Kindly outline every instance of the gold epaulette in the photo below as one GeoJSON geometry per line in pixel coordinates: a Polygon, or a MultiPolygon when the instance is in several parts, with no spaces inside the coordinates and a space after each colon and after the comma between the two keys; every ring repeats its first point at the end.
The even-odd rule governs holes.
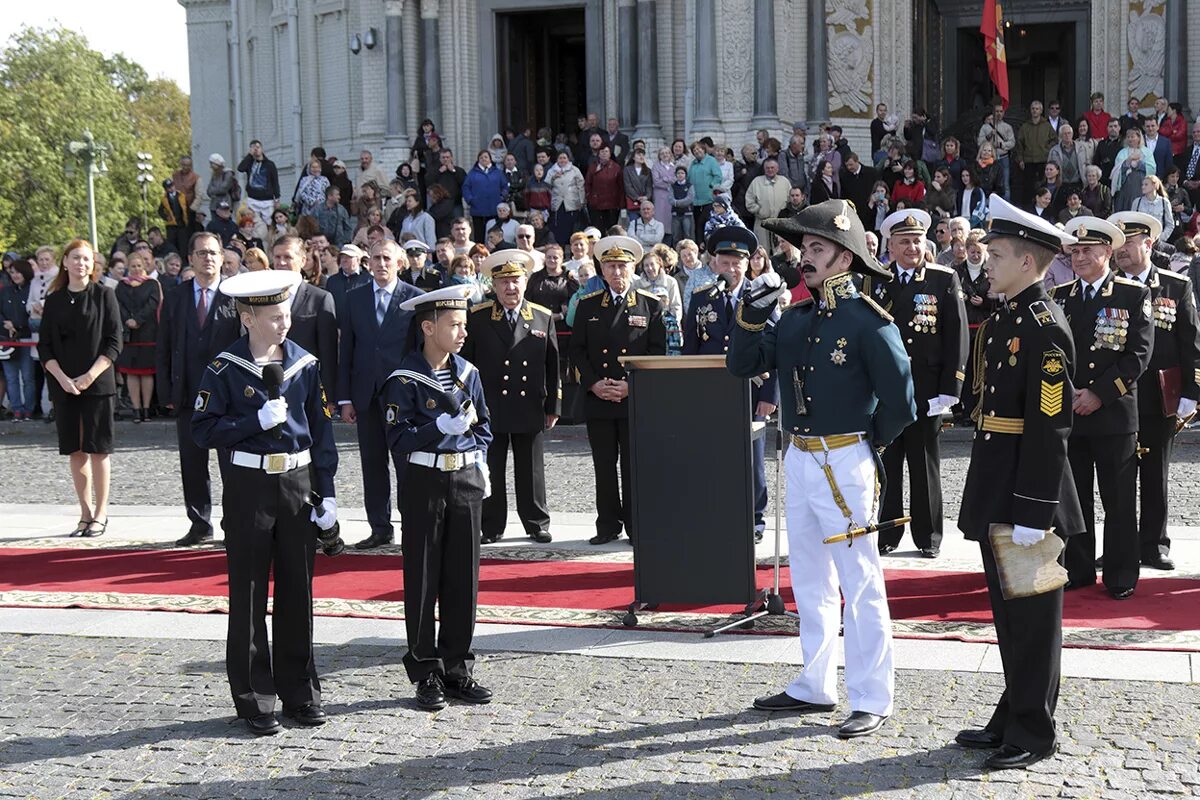
{"type": "Polygon", "coordinates": [[[662,301],[659,296],[645,290],[637,289],[636,293],[655,301],[661,303],[662,301]]]}
{"type": "Polygon", "coordinates": [[[1188,276],[1175,271],[1159,268],[1157,271],[1158,275],[1162,276],[1166,276],[1183,282],[1189,280],[1188,276]]]}
{"type": "Polygon", "coordinates": [[[1051,297],[1055,297],[1057,292],[1061,289],[1065,290],[1072,286],[1075,282],[1077,281],[1074,280],[1061,284],[1056,285],[1050,289],[1050,293],[1051,297]]]}
{"type": "Polygon", "coordinates": [[[608,289],[600,289],[584,295],[579,298],[580,301],[588,299],[605,293],[608,289]]]}
{"type": "Polygon", "coordinates": [[[494,304],[494,301],[486,301],[475,305],[471,307],[470,312],[474,313],[478,311],[492,308],[494,304]]]}
{"type": "Polygon", "coordinates": [[[548,315],[552,315],[553,313],[550,309],[546,307],[536,303],[526,300],[527,304],[533,309],[537,310],[548,315]]]}
{"type": "Polygon", "coordinates": [[[1144,285],[1139,282],[1131,279],[1125,278],[1114,274],[1113,278],[1114,282],[1120,283],[1126,285],[1139,286],[1144,285]]]}
{"type": "Polygon", "coordinates": [[[948,273],[954,274],[954,270],[948,267],[935,263],[930,263],[925,265],[925,270],[933,270],[948,273]]]}
{"type": "Polygon", "coordinates": [[[703,286],[697,288],[693,290],[693,295],[698,294],[704,292],[709,292],[713,291],[716,285],[715,283],[710,283],[703,286]]]}
{"type": "Polygon", "coordinates": [[[864,294],[860,294],[860,297],[867,305],[871,309],[887,322],[893,322],[894,318],[890,314],[868,295],[864,294]]]}

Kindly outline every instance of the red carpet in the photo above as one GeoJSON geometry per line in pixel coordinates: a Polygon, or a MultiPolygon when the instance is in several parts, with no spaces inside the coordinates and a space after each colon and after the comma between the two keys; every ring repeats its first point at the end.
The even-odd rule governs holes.
{"type": "MultiPolygon", "coordinates": [[[[70,549],[28,549],[0,548],[0,593],[21,592],[120,595],[148,595],[217,598],[226,596],[225,555],[220,551],[70,549]]],[[[483,607],[619,611],[632,601],[633,567],[630,562],[487,560],[481,566],[479,605],[483,607]]],[[[1132,600],[1113,602],[1099,587],[1066,594],[1063,626],[1121,631],[1191,631],[1200,627],[1200,580],[1142,578],[1132,600]]],[[[990,624],[991,616],[983,574],[918,570],[887,570],[885,574],[891,611],[895,621],[990,624]]],[[[397,603],[403,600],[402,557],[393,555],[353,555],[334,559],[318,556],[314,595],[319,599],[397,603]]],[[[661,612],[728,614],[740,612],[740,606],[699,607],[663,606],[661,612]]],[[[771,570],[760,567],[758,586],[769,586],[771,570]]],[[[375,616],[359,605],[347,615],[375,616]]],[[[784,588],[785,599],[791,606],[791,589],[784,588]]],[[[58,604],[93,605],[84,600],[58,604]]],[[[782,585],[790,585],[785,567],[782,585]]],[[[22,605],[8,597],[4,603],[22,605]]]]}

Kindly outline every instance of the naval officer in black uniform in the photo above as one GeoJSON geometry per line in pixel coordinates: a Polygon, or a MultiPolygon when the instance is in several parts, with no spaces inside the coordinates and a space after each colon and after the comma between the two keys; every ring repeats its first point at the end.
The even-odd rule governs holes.
{"type": "Polygon", "coordinates": [[[219,449],[224,492],[222,501],[229,588],[227,671],[237,713],[255,734],[275,734],[281,729],[274,712],[277,695],[283,701],[284,713],[302,726],[317,726],[326,721],[312,647],[312,579],[318,528],[329,531],[336,522],[337,508],[333,483],[338,463],[332,425],[317,358],[286,338],[290,324],[290,295],[302,281],[298,272],[264,271],[233,276],[222,283],[221,292],[235,300],[246,334],[216,356],[204,371],[193,406],[190,429],[198,447],[219,449]],[[266,631],[267,586],[272,571],[274,579],[271,650],[266,631]],[[281,376],[281,384],[269,386],[269,370],[281,376]],[[312,491],[324,500],[316,509],[309,503],[312,491]]]}
{"type": "Polygon", "coordinates": [[[1067,223],[1065,230],[1079,240],[1068,247],[1076,280],[1052,288],[1051,295],[1067,315],[1079,360],[1075,373],[1074,418],[1068,453],[1088,532],[1068,540],[1066,562],[1071,590],[1091,585],[1096,582],[1094,503],[1094,475],[1105,511],[1103,577],[1106,588],[1116,600],[1132,596],[1139,576],[1140,549],[1136,514],[1136,494],[1138,409],[1137,394],[1138,381],[1148,365],[1153,344],[1150,295],[1147,287],[1118,276],[1108,266],[1114,250],[1125,244],[1123,231],[1101,218],[1078,216],[1067,223]]]}
{"type": "Polygon", "coordinates": [[[1064,313],[1048,297],[1042,281],[1054,255],[1075,240],[1044,220],[1021,211],[998,197],[992,199],[992,227],[985,239],[990,250],[986,268],[992,293],[1008,298],[978,331],[983,339],[976,368],[983,375],[982,394],[967,403],[977,409],[978,424],[958,524],[968,540],[979,541],[1007,686],[985,728],[960,731],[955,741],[969,748],[998,749],[985,763],[990,769],[1023,768],[1054,753],[1056,746],[1054,715],[1059,691],[1062,607],[1062,589],[1005,601],[989,534],[992,524],[1011,524],[1013,544],[1032,547],[1050,533],[1069,538],[1086,530],[1067,455],[1072,419],[1073,374],[1076,351],[1064,313]]]}
{"type": "Polygon", "coordinates": [[[597,534],[588,541],[596,546],[618,539],[623,528],[633,540],[629,442],[627,373],[619,360],[620,356],[665,355],[666,341],[660,301],[654,294],[633,288],[634,269],[644,253],[639,242],[627,236],[611,236],[598,240],[594,250],[606,288],[582,296],[577,305],[570,349],[571,363],[579,375],[579,386],[585,391],[584,410],[596,481],[597,534]]]}
{"type": "Polygon", "coordinates": [[[461,356],[478,367],[491,417],[492,443],[488,450],[488,468],[494,482],[492,495],[483,503],[482,543],[489,544],[502,539],[507,520],[506,462],[510,444],[513,454],[515,490],[518,514],[527,535],[539,544],[552,541],[544,475],[544,432],[554,427],[561,413],[561,392],[558,363],[559,355],[553,311],[526,299],[525,288],[535,265],[534,258],[522,250],[506,249],[486,257],[479,271],[491,277],[496,299],[473,306],[468,319],[468,334],[461,356]]]}
{"type": "Polygon", "coordinates": [[[1152,265],[1152,249],[1162,232],[1162,223],[1152,215],[1127,210],[1113,215],[1108,220],[1122,229],[1127,242],[1113,254],[1121,276],[1145,285],[1150,291],[1154,329],[1154,343],[1148,367],[1138,382],[1138,445],[1145,449],[1137,463],[1140,476],[1140,505],[1139,532],[1141,565],[1171,571],[1175,565],[1169,557],[1170,541],[1167,532],[1169,482],[1168,474],[1178,420],[1187,420],[1196,410],[1200,389],[1197,384],[1197,369],[1200,365],[1200,343],[1197,338],[1197,314],[1191,279],[1186,276],[1152,265]]]}
{"type": "MultiPolygon", "coordinates": [[[[750,255],[758,249],[758,239],[752,231],[742,227],[724,226],[713,231],[706,241],[706,251],[712,255],[711,269],[718,275],[718,282],[698,289],[693,293],[684,322],[684,339],[682,355],[725,355],[729,350],[730,340],[736,326],[736,310],[749,283],[745,278],[750,255]]],[[[756,542],[761,542],[765,528],[765,513],[768,503],[765,468],[765,435],[752,440],[752,453],[754,469],[754,536],[756,542]]],[[[753,420],[765,422],[779,405],[775,372],[766,372],[754,377],[751,394],[753,420]]],[[[773,326],[778,316],[774,312],[767,323],[773,326]]]]}
{"type": "MultiPolygon", "coordinates": [[[[913,540],[925,558],[938,557],[943,534],[943,518],[939,436],[942,415],[958,402],[964,380],[968,346],[968,328],[962,288],[957,274],[951,269],[926,262],[926,232],[930,226],[930,217],[919,209],[905,209],[888,216],[881,231],[891,255],[893,278],[885,282],[867,275],[862,288],[893,316],[911,360],[914,391],[918,409],[917,419],[886,449],[882,457],[886,478],[881,513],[883,519],[899,518],[903,511],[902,482],[905,463],[908,467],[913,540]]],[[[880,554],[893,553],[904,535],[903,526],[879,534],[880,554]]]]}

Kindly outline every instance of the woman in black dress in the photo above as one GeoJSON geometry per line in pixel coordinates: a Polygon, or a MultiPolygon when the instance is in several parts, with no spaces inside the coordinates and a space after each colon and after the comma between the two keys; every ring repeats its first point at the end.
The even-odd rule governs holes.
{"type": "Polygon", "coordinates": [[[65,247],[60,270],[52,283],[45,300],[38,347],[41,362],[49,378],[49,390],[55,409],[60,454],[68,455],[72,478],[81,509],[81,518],[72,536],[100,536],[106,531],[116,385],[113,366],[122,350],[121,319],[115,292],[100,284],[93,245],[78,238],[65,247]]]}
{"type": "Polygon", "coordinates": [[[161,287],[158,281],[149,277],[150,266],[147,262],[150,257],[146,252],[136,251],[130,255],[127,274],[117,286],[115,291],[120,310],[125,344],[117,363],[117,371],[124,376],[132,404],[135,423],[145,422],[154,387],[155,361],[155,347],[159,311],[162,301],[161,287]]]}

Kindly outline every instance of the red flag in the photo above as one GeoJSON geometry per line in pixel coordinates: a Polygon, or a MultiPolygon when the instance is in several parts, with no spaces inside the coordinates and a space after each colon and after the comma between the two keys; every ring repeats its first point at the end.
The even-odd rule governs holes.
{"type": "Polygon", "coordinates": [[[1009,90],[1006,51],[1004,43],[1002,7],[1000,0],[984,0],[983,15],[980,30],[984,38],[989,75],[1006,110],[1009,104],[1009,90]]]}

